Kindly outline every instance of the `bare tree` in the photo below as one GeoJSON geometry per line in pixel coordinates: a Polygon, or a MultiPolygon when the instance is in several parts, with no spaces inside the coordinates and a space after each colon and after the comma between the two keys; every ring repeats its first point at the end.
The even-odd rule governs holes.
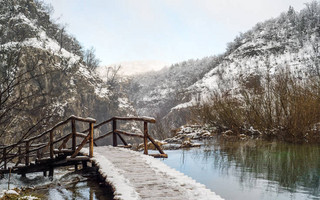
{"type": "Polygon", "coordinates": [[[45,96],[47,95],[42,88],[36,85],[37,80],[42,78],[47,74],[54,72],[52,71],[46,71],[41,68],[46,58],[43,54],[33,54],[34,56],[27,55],[31,50],[27,48],[14,48],[7,49],[0,49],[0,113],[0,137],[4,139],[0,140],[5,143],[8,139],[15,141],[29,136],[46,121],[48,116],[43,116],[32,119],[27,116],[40,112],[46,105],[45,96]]]}
{"type": "Polygon", "coordinates": [[[101,61],[97,58],[96,58],[95,54],[95,50],[92,46],[91,48],[85,51],[84,56],[84,61],[86,65],[89,69],[94,70],[99,66],[100,62],[101,61]]]}
{"type": "Polygon", "coordinates": [[[116,66],[111,66],[107,68],[107,82],[111,87],[115,87],[116,86],[118,74],[120,69],[121,69],[121,65],[114,65],[116,66]]]}

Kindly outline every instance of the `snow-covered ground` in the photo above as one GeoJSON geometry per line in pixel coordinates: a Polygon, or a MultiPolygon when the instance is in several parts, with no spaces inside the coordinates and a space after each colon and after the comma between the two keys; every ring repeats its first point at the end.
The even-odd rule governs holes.
{"type": "MultiPolygon", "coordinates": [[[[114,190],[115,199],[124,200],[154,199],[161,200],[209,200],[222,200],[222,198],[191,178],[169,167],[159,160],[135,151],[107,146],[95,147],[93,160],[99,168],[99,173],[106,178],[106,182],[112,186],[114,190]]],[[[89,149],[83,149],[82,152],[87,153],[89,149]]]]}

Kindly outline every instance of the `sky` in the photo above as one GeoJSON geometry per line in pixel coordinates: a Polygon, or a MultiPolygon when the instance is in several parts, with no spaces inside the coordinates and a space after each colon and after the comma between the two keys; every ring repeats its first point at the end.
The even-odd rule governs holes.
{"type": "Polygon", "coordinates": [[[146,68],[159,68],[163,65],[167,65],[191,59],[195,59],[220,54],[225,51],[227,43],[232,41],[240,32],[244,32],[250,29],[257,23],[279,16],[281,12],[287,11],[291,4],[296,11],[300,11],[308,0],[43,0],[52,5],[54,9],[53,18],[59,23],[66,26],[66,30],[77,39],[87,49],[95,47],[97,57],[101,60],[101,65],[106,66],[115,64],[136,63],[143,62],[146,68]]]}

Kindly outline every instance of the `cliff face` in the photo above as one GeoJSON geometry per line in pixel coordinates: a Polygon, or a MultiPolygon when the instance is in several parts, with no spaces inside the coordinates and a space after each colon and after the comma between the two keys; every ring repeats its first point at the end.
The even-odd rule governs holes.
{"type": "MultiPolygon", "coordinates": [[[[0,68],[1,93],[0,100],[0,115],[1,135],[6,138],[0,142],[13,142],[19,139],[24,135],[33,135],[35,130],[41,131],[71,115],[96,118],[98,122],[116,115],[126,116],[135,114],[134,110],[128,102],[124,103],[125,95],[119,91],[119,87],[117,83],[111,86],[104,82],[91,70],[83,62],[83,51],[76,39],[66,34],[58,25],[51,22],[50,17],[43,4],[28,0],[1,0],[0,15],[0,31],[1,35],[0,52],[1,63],[0,68]]],[[[79,126],[78,128],[88,128],[79,126]]]]}

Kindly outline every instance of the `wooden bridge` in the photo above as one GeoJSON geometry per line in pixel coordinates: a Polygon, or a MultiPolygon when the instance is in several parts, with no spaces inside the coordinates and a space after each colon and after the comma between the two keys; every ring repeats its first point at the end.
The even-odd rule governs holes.
{"type": "Polygon", "coordinates": [[[0,149],[2,152],[0,173],[16,173],[24,176],[28,173],[41,172],[46,176],[49,170],[49,176],[53,176],[54,168],[63,166],[74,165],[76,169],[80,163],[85,167],[89,161],[92,166],[96,166],[102,178],[113,188],[114,194],[114,199],[123,200],[188,200],[222,200],[222,198],[199,183],[179,172],[167,166],[162,162],[148,155],[148,147],[147,143],[149,139],[160,153],[158,154],[153,154],[154,157],[167,157],[167,156],[148,133],[148,123],[155,123],[154,118],[138,117],[114,117],[99,124],[95,125],[96,121],[95,119],[70,116],[67,120],[60,122],[48,130],[36,136],[23,140],[11,145],[2,146],[0,149]],[[138,121],[143,122],[143,134],[137,134],[127,132],[117,129],[117,121],[138,121]],[[142,138],[144,146],[144,154],[124,148],[117,148],[118,144],[118,137],[122,142],[122,147],[130,147],[122,135],[142,138]],[[112,135],[113,146],[97,146],[96,142],[109,135],[112,135]],[[111,123],[112,130],[106,133],[95,137],[94,131],[99,128],[111,123]],[[88,123],[88,129],[80,132],[76,130],[76,123],[88,123]],[[60,129],[69,124],[72,132],[62,135],[60,129]]]}
{"type": "Polygon", "coordinates": [[[143,117],[115,117],[95,125],[96,120],[91,118],[83,118],[74,116],[70,116],[67,120],[58,123],[50,129],[40,134],[13,144],[0,147],[0,151],[2,154],[0,165],[0,174],[9,173],[16,173],[24,176],[28,173],[39,172],[43,172],[46,177],[48,170],[49,172],[49,176],[53,176],[54,168],[64,166],[74,165],[77,170],[77,164],[83,164],[85,167],[87,163],[93,156],[94,146],[97,146],[95,142],[112,134],[113,140],[113,146],[119,146],[117,138],[120,138],[123,144],[122,147],[130,147],[122,136],[123,135],[142,138],[144,143],[144,154],[148,154],[148,139],[152,142],[158,150],[159,154],[152,155],[156,157],[168,157],[148,133],[148,123],[155,123],[155,119],[143,117]],[[144,129],[143,135],[141,134],[130,133],[117,129],[117,121],[143,121],[144,129]],[[110,123],[112,123],[112,130],[95,138],[94,130],[110,123]],[[71,122],[71,131],[67,134],[56,134],[59,130],[71,122]],[[88,129],[77,133],[76,127],[76,123],[88,123],[88,129]],[[89,154],[86,156],[82,156],[81,149],[88,144],[89,148],[89,154]]]}

